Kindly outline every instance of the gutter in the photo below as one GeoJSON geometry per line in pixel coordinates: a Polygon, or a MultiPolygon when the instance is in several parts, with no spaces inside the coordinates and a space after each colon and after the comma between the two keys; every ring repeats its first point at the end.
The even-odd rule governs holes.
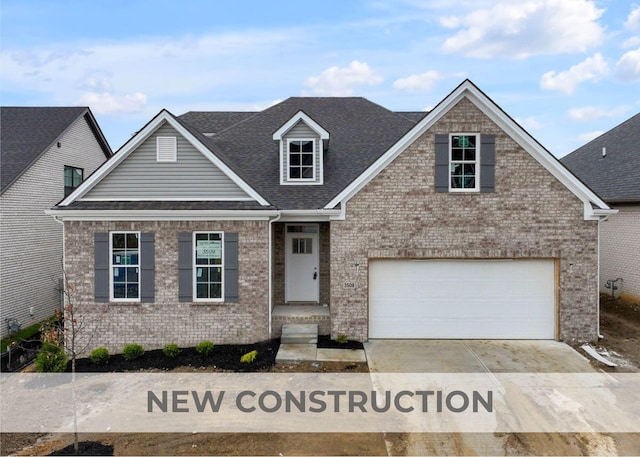
{"type": "Polygon", "coordinates": [[[58,218],[63,221],[141,221],[150,220],[154,221],[161,220],[261,220],[266,220],[279,214],[279,211],[273,210],[86,210],[58,209],[57,208],[45,210],[45,214],[58,218]]]}

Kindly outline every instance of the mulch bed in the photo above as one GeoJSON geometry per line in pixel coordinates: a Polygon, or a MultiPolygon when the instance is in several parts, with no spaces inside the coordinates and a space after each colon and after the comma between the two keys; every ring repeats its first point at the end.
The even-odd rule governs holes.
{"type": "MultiPolygon", "coordinates": [[[[88,358],[76,359],[76,372],[127,372],[151,369],[170,370],[180,367],[189,367],[198,368],[203,367],[214,368],[224,371],[247,372],[261,371],[267,369],[275,364],[275,359],[280,343],[279,339],[259,343],[244,345],[216,345],[211,355],[203,356],[196,352],[195,348],[181,348],[180,354],[173,358],[166,357],[161,349],[147,351],[141,356],[133,360],[125,360],[122,354],[111,355],[107,365],[101,366],[94,363],[88,358]],[[254,350],[258,351],[254,361],[250,363],[241,363],[240,358],[245,354],[254,350]]],[[[71,372],[71,362],[68,363],[67,372],[71,372]]]]}
{"type": "Polygon", "coordinates": [[[363,343],[361,342],[349,340],[347,342],[341,343],[331,339],[329,335],[319,335],[317,347],[325,349],[364,349],[363,343]]]}

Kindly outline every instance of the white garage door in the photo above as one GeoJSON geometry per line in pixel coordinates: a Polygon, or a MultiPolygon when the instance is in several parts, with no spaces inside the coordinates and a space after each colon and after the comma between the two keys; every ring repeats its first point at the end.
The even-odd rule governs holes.
{"type": "Polygon", "coordinates": [[[369,338],[452,338],[511,339],[553,339],[555,335],[555,268],[553,260],[372,260],[369,265],[369,338]]]}

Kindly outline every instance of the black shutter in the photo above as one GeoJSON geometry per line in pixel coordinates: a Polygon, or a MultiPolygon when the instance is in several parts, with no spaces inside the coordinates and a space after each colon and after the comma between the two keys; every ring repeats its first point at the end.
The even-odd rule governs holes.
{"type": "Polygon", "coordinates": [[[154,233],[141,233],[140,247],[141,258],[140,275],[141,287],[140,294],[141,302],[154,302],[155,280],[155,258],[154,237],[154,233]]]}
{"type": "Polygon", "coordinates": [[[494,192],[495,188],[495,135],[481,135],[480,166],[480,192],[494,192]]]}
{"type": "Polygon", "coordinates": [[[178,232],[178,274],[179,302],[193,302],[193,278],[192,273],[193,269],[192,234],[191,232],[178,232]]]}
{"type": "Polygon", "coordinates": [[[227,302],[238,302],[238,233],[224,233],[224,300],[227,302]]]}
{"type": "Polygon", "coordinates": [[[99,232],[94,234],[94,298],[96,302],[109,302],[109,233],[99,232]]]}
{"type": "Polygon", "coordinates": [[[450,178],[449,167],[449,134],[435,134],[435,192],[449,192],[449,182],[450,178]]]}

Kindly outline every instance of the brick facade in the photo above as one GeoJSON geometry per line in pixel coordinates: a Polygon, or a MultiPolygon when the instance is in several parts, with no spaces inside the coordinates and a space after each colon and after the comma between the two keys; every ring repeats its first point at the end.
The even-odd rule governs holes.
{"type": "MultiPolygon", "coordinates": [[[[584,221],[583,203],[467,99],[463,99],[393,161],[346,204],[346,220],[320,223],[320,304],[330,304],[332,337],[343,335],[363,341],[368,338],[368,261],[374,258],[419,258],[494,259],[543,258],[556,260],[558,297],[558,338],[566,341],[595,339],[597,332],[597,267],[598,221],[584,221]],[[495,191],[490,193],[434,193],[434,138],[436,133],[493,133],[496,147],[495,191]]],[[[160,348],[173,341],[180,346],[192,346],[203,340],[211,340],[215,343],[249,343],[269,338],[269,279],[272,283],[273,305],[284,304],[285,263],[284,259],[285,222],[272,223],[273,269],[269,278],[268,221],[221,221],[77,222],[69,221],[65,224],[66,268],[70,284],[74,286],[74,301],[88,325],[82,338],[91,340],[85,351],[103,345],[113,352],[120,352],[126,343],[141,343],[146,349],[160,348]],[[93,233],[114,230],[135,230],[155,233],[155,301],[151,303],[94,303],[93,233]],[[237,232],[239,237],[239,303],[205,304],[178,302],[178,232],[206,230],[237,232]]]]}
{"type": "Polygon", "coordinates": [[[156,349],[173,342],[182,347],[193,346],[204,340],[210,340],[217,344],[254,342],[268,339],[268,229],[268,221],[223,221],[217,222],[191,221],[121,222],[84,222],[65,222],[66,270],[69,284],[73,286],[73,301],[85,327],[79,336],[81,340],[78,346],[88,352],[97,347],[104,346],[114,353],[120,352],[126,343],[140,343],[147,349],[156,349]],[[93,248],[94,232],[131,230],[155,233],[155,301],[151,303],[94,303],[94,259],[93,248]],[[238,233],[239,303],[206,304],[178,302],[178,232],[213,230],[238,233]]]}
{"type": "Polygon", "coordinates": [[[595,339],[597,330],[597,221],[583,221],[583,203],[568,190],[467,99],[463,99],[370,182],[346,204],[346,221],[331,222],[331,303],[332,337],[342,334],[364,341],[368,336],[368,259],[375,258],[551,258],[559,260],[559,338],[566,341],[595,339]],[[496,135],[495,193],[434,193],[434,136],[438,133],[462,133],[477,132],[496,135]]]}
{"type": "Polygon", "coordinates": [[[612,290],[605,288],[606,280],[623,279],[615,284],[618,288],[615,296],[621,296],[633,300],[640,300],[640,205],[615,207],[620,213],[611,216],[600,225],[600,284],[601,292],[610,294],[612,290]]]}

